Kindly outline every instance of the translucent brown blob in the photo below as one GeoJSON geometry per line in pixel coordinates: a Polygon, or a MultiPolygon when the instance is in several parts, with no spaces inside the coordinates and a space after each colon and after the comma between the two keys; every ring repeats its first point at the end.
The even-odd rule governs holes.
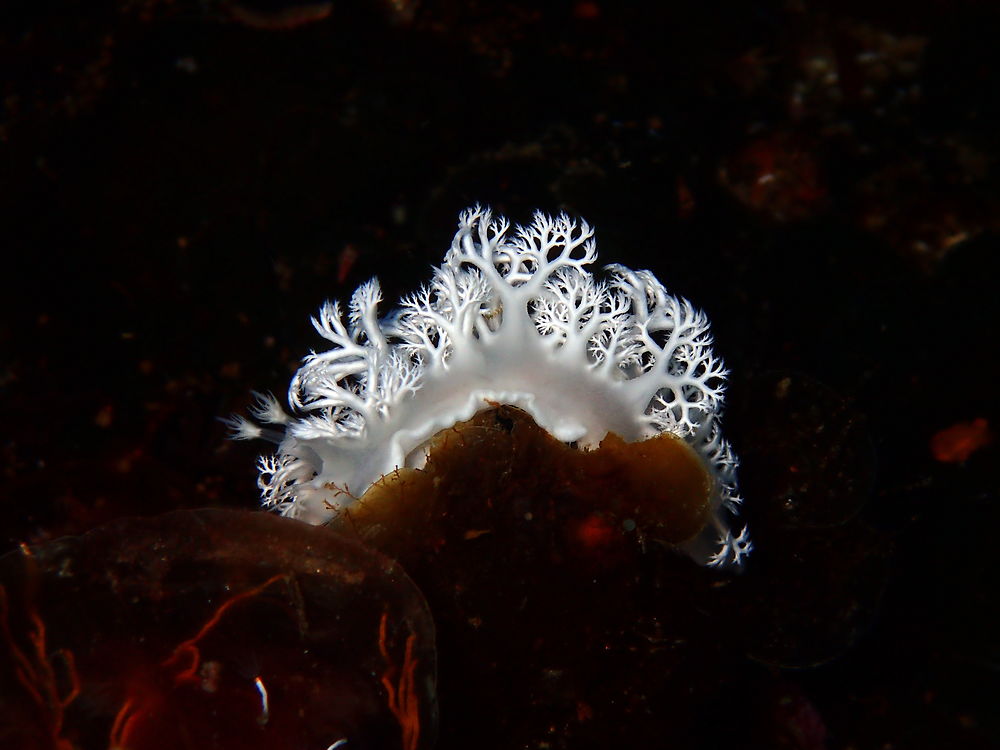
{"type": "Polygon", "coordinates": [[[161,748],[327,748],[346,738],[348,748],[430,748],[436,733],[434,625],[422,595],[396,563],[328,530],[258,512],[198,510],[116,522],[79,537],[66,538],[8,555],[0,561],[0,730],[7,747],[154,750],[161,748]]]}
{"type": "Polygon", "coordinates": [[[674,545],[695,537],[708,522],[713,481],[702,459],[681,439],[668,433],[639,443],[628,443],[615,434],[608,434],[597,450],[584,452],[558,441],[518,408],[503,406],[479,413],[473,419],[437,434],[428,447],[426,465],[420,469],[400,469],[374,485],[338,523],[390,555],[405,554],[406,547],[465,522],[465,539],[489,533],[499,524],[562,519],[569,544],[583,554],[595,553],[597,548],[621,542],[630,532],[674,545]]]}

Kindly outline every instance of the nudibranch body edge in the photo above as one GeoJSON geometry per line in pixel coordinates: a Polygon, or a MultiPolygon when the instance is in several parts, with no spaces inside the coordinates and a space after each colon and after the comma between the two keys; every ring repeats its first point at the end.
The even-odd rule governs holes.
{"type": "Polygon", "coordinates": [[[425,457],[423,449],[435,434],[497,403],[519,407],[556,438],[584,450],[595,448],[609,432],[633,443],[667,431],[685,440],[702,458],[713,477],[711,521],[700,534],[680,546],[699,562],[711,565],[739,565],[752,548],[747,530],[731,530],[740,502],[736,486],[737,459],[719,430],[726,371],[714,352],[707,317],[686,300],[672,296],[649,271],[634,271],[620,265],[605,266],[607,279],[597,279],[588,269],[597,259],[593,228],[583,221],[536,212],[530,225],[517,226],[477,205],[462,212],[452,244],[429,284],[402,299],[395,310],[380,319],[381,290],[375,278],[359,287],[350,300],[345,321],[338,302],[326,302],[311,323],[332,348],[309,354],[292,380],[287,398],[295,417],[285,412],[273,396],[259,394],[251,413],[255,423],[238,416],[229,421],[236,439],[267,438],[279,444],[276,454],[259,459],[259,483],[264,505],[312,524],[325,523],[351,504],[382,476],[401,466],[419,466],[425,457]]]}

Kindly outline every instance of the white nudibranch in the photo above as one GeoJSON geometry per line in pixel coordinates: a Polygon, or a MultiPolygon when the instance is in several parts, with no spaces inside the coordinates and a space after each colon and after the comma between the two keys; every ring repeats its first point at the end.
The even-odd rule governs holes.
{"type": "Polygon", "coordinates": [[[259,483],[264,505],[312,524],[324,523],[349,506],[377,480],[398,467],[422,465],[426,444],[436,433],[499,403],[520,407],[555,438],[585,450],[596,448],[609,431],[632,443],[667,431],[682,438],[701,456],[714,478],[710,522],[699,538],[682,545],[697,561],[712,565],[739,564],[752,548],[746,528],[735,534],[729,524],[737,516],[736,459],[718,424],[727,372],[712,350],[708,318],[686,300],[670,295],[652,273],[609,264],[602,280],[587,269],[598,259],[592,226],[562,214],[554,218],[537,211],[530,225],[511,227],[507,220],[478,205],[463,212],[452,244],[429,284],[402,299],[397,309],[379,319],[380,287],[375,278],[357,288],[349,303],[345,322],[337,302],[326,302],[311,323],[331,348],[309,354],[292,380],[287,397],[295,418],[284,411],[273,396],[258,394],[251,417],[280,429],[262,428],[238,415],[229,420],[235,439],[266,438],[278,443],[277,453],[259,458],[259,483]]]}

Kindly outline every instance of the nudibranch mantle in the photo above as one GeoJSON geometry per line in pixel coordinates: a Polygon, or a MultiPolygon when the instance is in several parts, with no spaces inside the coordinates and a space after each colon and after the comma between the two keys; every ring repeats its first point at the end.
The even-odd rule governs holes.
{"type": "Polygon", "coordinates": [[[259,458],[259,483],[264,505],[315,525],[329,521],[382,476],[401,466],[419,466],[425,457],[422,447],[437,433],[497,403],[518,406],[556,438],[585,450],[595,448],[610,431],[632,443],[667,431],[683,439],[702,457],[714,477],[711,522],[699,537],[682,546],[698,561],[712,565],[740,564],[752,546],[746,529],[734,534],[729,527],[740,503],[734,475],[738,462],[718,426],[727,371],[713,352],[707,317],[686,300],[672,296],[651,273],[609,264],[606,279],[597,279],[587,268],[598,259],[593,228],[583,221],[536,212],[530,225],[512,227],[507,219],[477,205],[461,213],[457,232],[441,266],[434,268],[432,282],[402,299],[398,308],[379,319],[381,292],[376,278],[358,287],[350,300],[345,321],[338,302],[326,302],[311,323],[331,348],[309,354],[291,381],[287,400],[297,418],[286,413],[273,396],[260,394],[251,412],[256,421],[285,428],[262,428],[239,416],[230,420],[234,438],[264,437],[278,443],[277,454],[259,458]]]}

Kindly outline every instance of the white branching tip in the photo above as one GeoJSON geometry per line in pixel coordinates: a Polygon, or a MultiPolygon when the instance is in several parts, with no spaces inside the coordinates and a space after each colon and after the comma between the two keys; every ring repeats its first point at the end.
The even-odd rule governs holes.
{"type": "Polygon", "coordinates": [[[720,537],[718,551],[709,558],[707,565],[715,567],[719,567],[727,565],[740,566],[752,550],[753,546],[749,536],[748,528],[744,526],[739,535],[734,537],[728,530],[720,537]]]}
{"type": "Polygon", "coordinates": [[[253,418],[264,423],[269,424],[287,425],[292,419],[281,407],[277,399],[272,394],[254,391],[252,393],[255,399],[255,403],[251,406],[249,410],[253,418]]]}
{"type": "MultiPolygon", "coordinates": [[[[278,445],[286,438],[283,430],[263,428],[241,415],[233,415],[219,420],[229,428],[229,438],[236,440],[265,439],[278,445]]],[[[286,426],[293,420],[280,406],[276,398],[272,394],[253,391],[255,402],[248,408],[252,418],[264,424],[286,426]]]]}
{"type": "Polygon", "coordinates": [[[220,417],[219,421],[226,425],[229,431],[229,438],[235,440],[243,440],[258,439],[262,437],[262,429],[249,421],[241,415],[232,415],[228,417],[220,417]]]}

